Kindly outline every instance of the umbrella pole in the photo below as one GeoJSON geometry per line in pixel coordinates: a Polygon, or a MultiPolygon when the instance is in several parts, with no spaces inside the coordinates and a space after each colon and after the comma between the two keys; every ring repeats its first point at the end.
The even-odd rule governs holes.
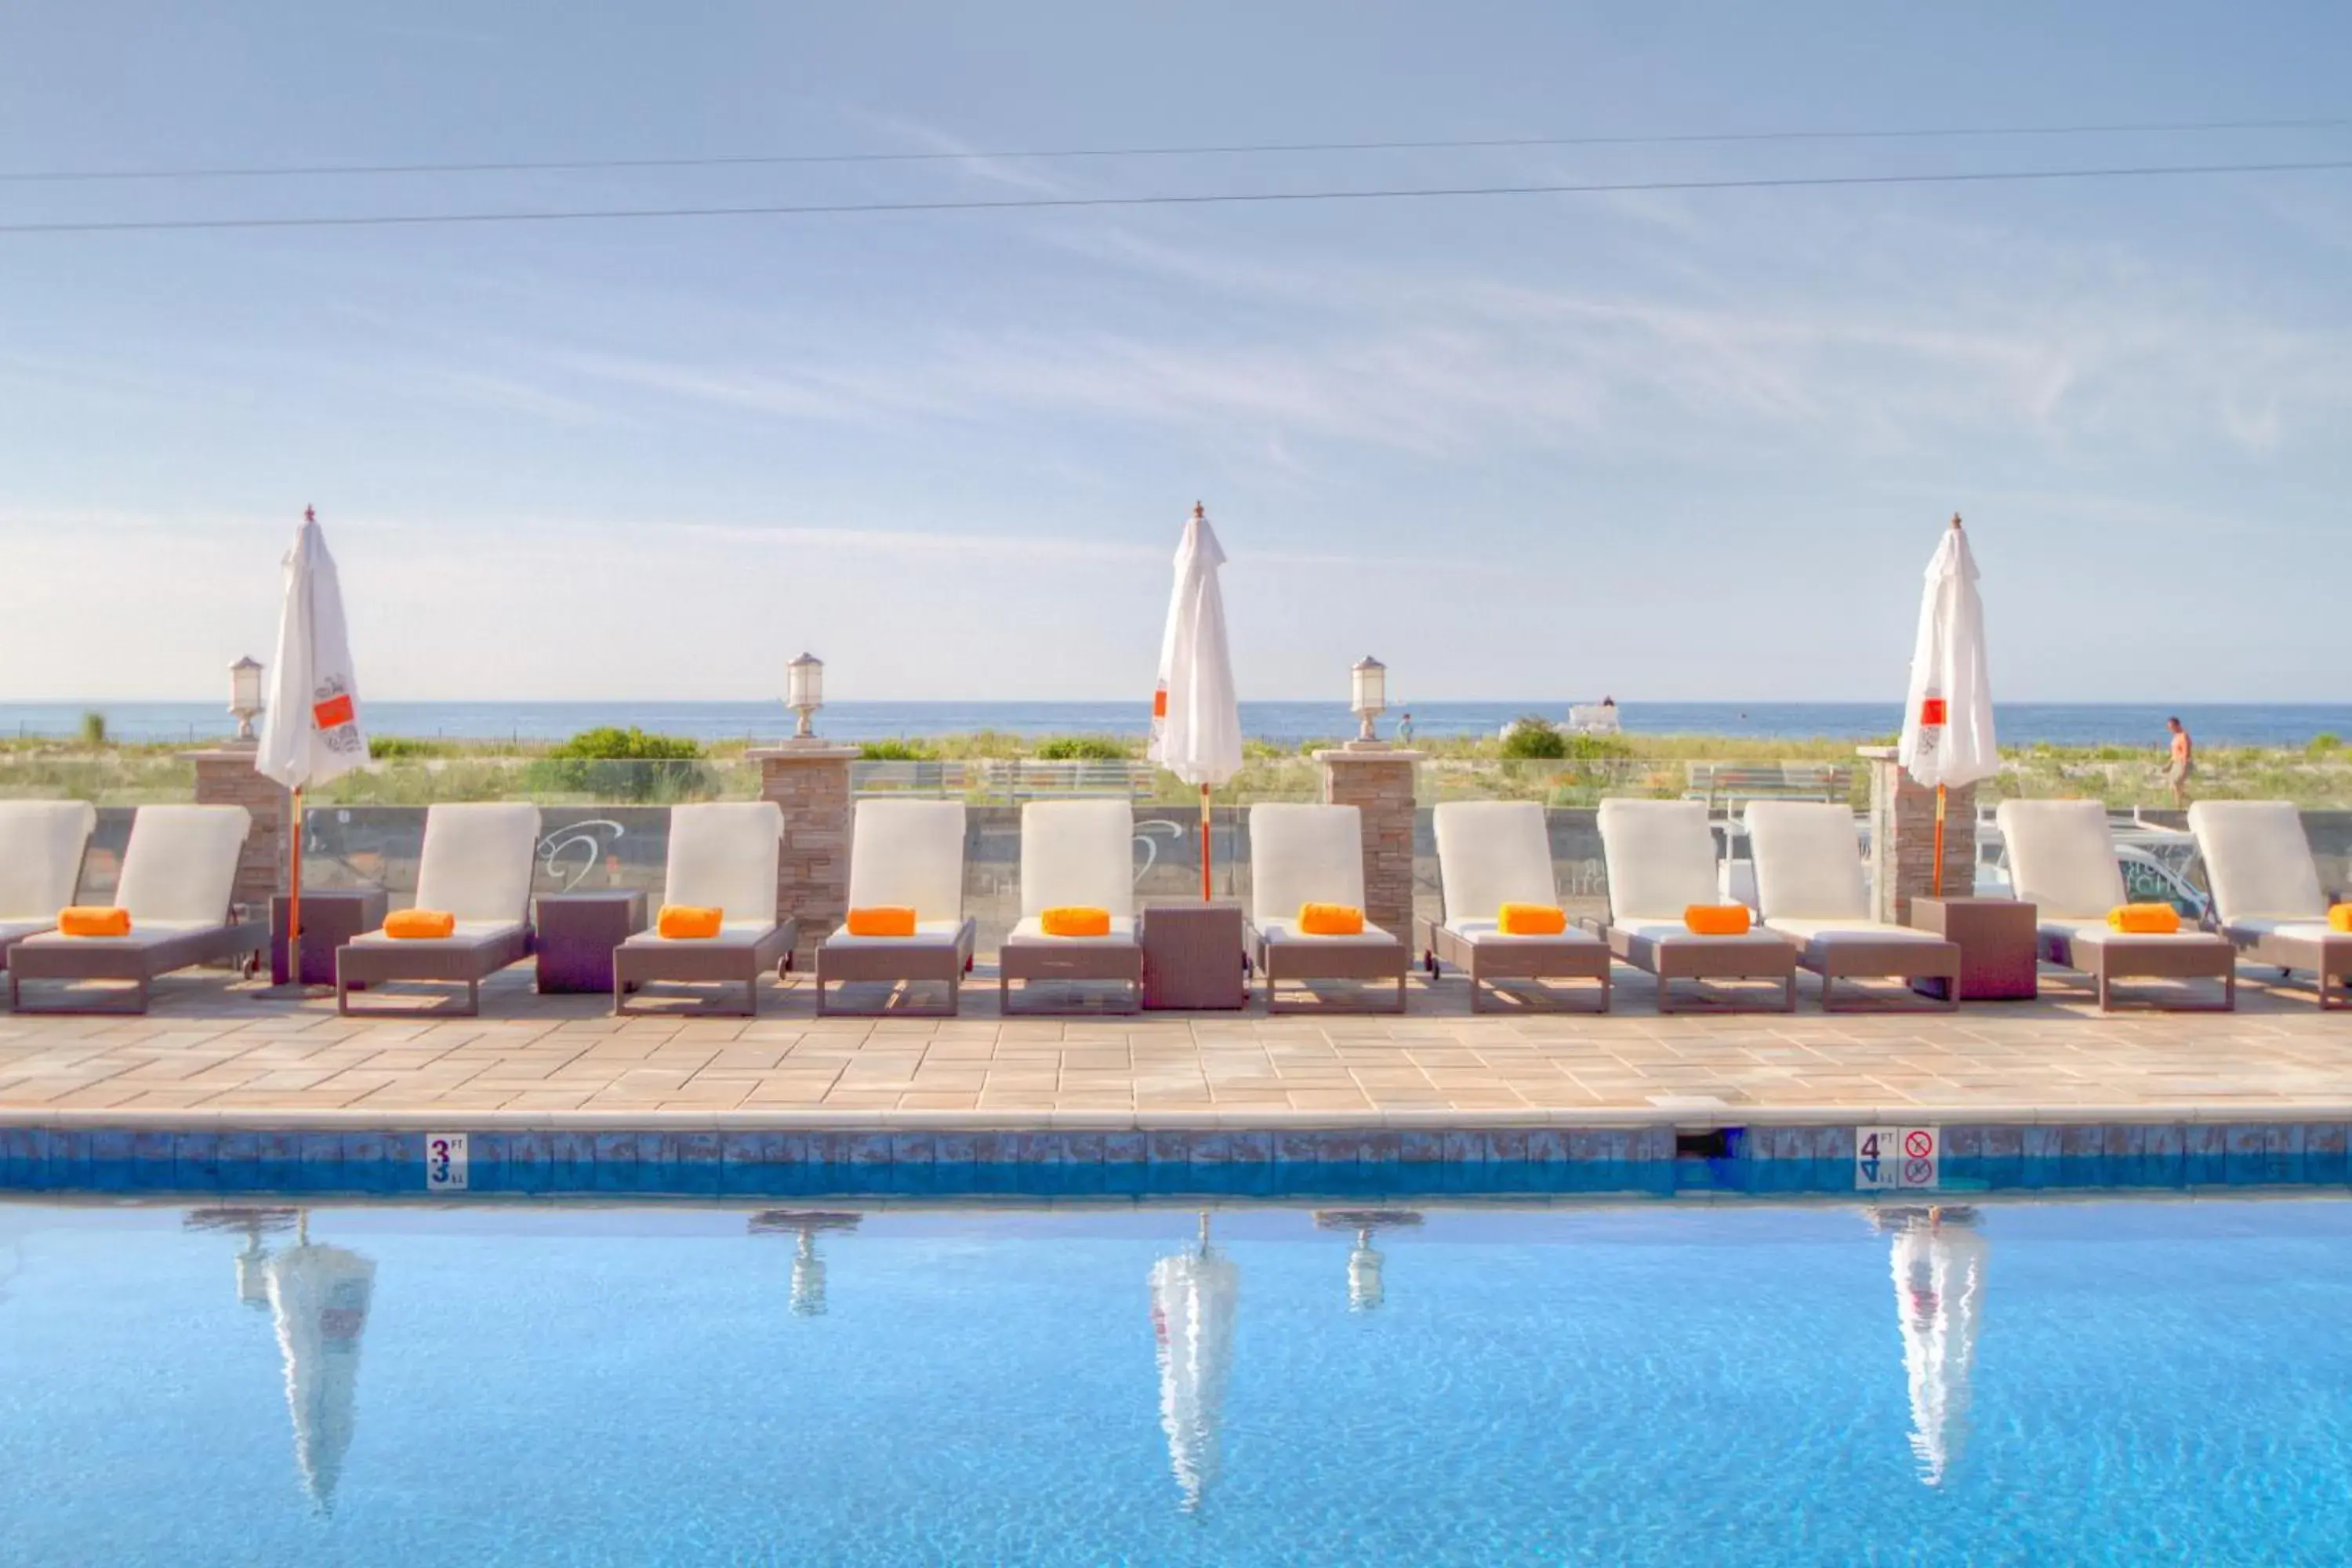
{"type": "Polygon", "coordinates": [[[1202,890],[1202,898],[1204,902],[1209,901],[1212,896],[1211,864],[1211,786],[1204,783],[1200,787],[1202,890]]]}
{"type": "Polygon", "coordinates": [[[1947,798],[1946,785],[1940,783],[1937,785],[1933,860],[1933,895],[1939,898],[1943,895],[1947,798]]]}
{"type": "Polygon", "coordinates": [[[287,943],[289,983],[298,987],[303,984],[300,942],[300,906],[302,874],[303,812],[303,790],[299,785],[291,792],[291,817],[292,848],[287,943]]]}

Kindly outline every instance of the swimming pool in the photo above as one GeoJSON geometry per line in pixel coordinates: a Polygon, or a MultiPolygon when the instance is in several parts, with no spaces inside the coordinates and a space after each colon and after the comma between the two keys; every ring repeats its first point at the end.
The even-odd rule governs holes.
{"type": "Polygon", "coordinates": [[[1692,1563],[2342,1562],[2352,1559],[2352,1204],[2340,1197],[1982,1203],[1974,1206],[1450,1204],[1350,1209],[1239,1205],[1193,1208],[501,1206],[0,1203],[0,1557],[38,1563],[1692,1563]]]}

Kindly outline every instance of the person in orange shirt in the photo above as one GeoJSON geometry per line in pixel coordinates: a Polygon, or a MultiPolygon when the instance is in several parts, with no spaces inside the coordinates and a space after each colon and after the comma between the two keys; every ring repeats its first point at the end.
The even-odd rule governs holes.
{"type": "Polygon", "coordinates": [[[2181,720],[2176,715],[2167,720],[2170,736],[2168,760],[2166,770],[2166,778],[2171,788],[2176,806],[2184,810],[2189,804],[2187,783],[2193,770],[2193,742],[2181,720]]]}

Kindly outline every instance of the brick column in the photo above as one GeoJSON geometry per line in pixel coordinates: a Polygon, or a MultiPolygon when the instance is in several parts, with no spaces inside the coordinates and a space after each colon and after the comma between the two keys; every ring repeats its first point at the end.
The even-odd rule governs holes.
{"type": "Polygon", "coordinates": [[[761,767],[762,798],[778,803],[784,818],[779,868],[779,912],[799,921],[799,951],[806,954],[838,925],[846,911],[852,805],[849,766],[860,754],[858,748],[817,742],[793,742],[748,753],[761,767]]]}
{"type": "MultiPolygon", "coordinates": [[[[1859,751],[1871,771],[1870,826],[1874,915],[1881,921],[1908,924],[1912,899],[1934,891],[1935,790],[1917,784],[1897,763],[1894,747],[1868,747],[1859,751]]],[[[1947,896],[1972,895],[1977,858],[1975,785],[1948,789],[1943,888],[1947,896]]]]}
{"type": "Polygon", "coordinates": [[[184,754],[195,768],[195,804],[246,806],[252,823],[243,847],[232,895],[233,901],[266,907],[270,897],[286,889],[289,865],[290,792],[256,769],[257,749],[234,745],[184,754]]]}
{"type": "Polygon", "coordinates": [[[1323,798],[1326,803],[1356,805],[1361,814],[1367,919],[1410,942],[1413,905],[1413,836],[1416,771],[1423,753],[1357,742],[1344,747],[1313,753],[1323,771],[1323,798]]]}

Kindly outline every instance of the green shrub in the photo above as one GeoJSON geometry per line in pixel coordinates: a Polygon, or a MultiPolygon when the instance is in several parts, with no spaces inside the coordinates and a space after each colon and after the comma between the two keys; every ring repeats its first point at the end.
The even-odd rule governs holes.
{"type": "Polygon", "coordinates": [[[2338,736],[2333,732],[2323,731],[2314,736],[2305,749],[2310,755],[2318,756],[2338,749],[2343,745],[2338,736]]]}
{"type": "Polygon", "coordinates": [[[663,761],[692,760],[702,756],[701,745],[688,738],[650,734],[634,726],[627,729],[607,726],[583,731],[550,749],[550,758],[588,760],[663,761]]]}
{"type": "Polygon", "coordinates": [[[442,740],[429,740],[394,736],[369,738],[369,749],[372,760],[383,762],[452,757],[460,754],[457,742],[442,740]]]}
{"type": "Polygon", "coordinates": [[[1593,734],[1576,734],[1562,737],[1564,743],[1563,755],[1572,760],[1591,762],[1631,757],[1634,752],[1630,744],[1619,737],[1593,734]]]}
{"type": "Polygon", "coordinates": [[[607,726],[583,731],[551,748],[545,759],[532,763],[526,773],[527,786],[534,793],[585,794],[595,799],[636,802],[673,802],[708,795],[715,785],[698,743],[690,739],[650,734],[634,726],[625,730],[607,726]]]}
{"type": "Polygon", "coordinates": [[[1503,757],[1513,760],[1560,760],[1570,755],[1569,738],[1549,721],[1539,717],[1528,716],[1515,721],[1501,742],[1500,750],[1503,757]]]}
{"type": "Polygon", "coordinates": [[[79,730],[80,742],[86,746],[100,747],[108,744],[109,735],[107,720],[103,712],[89,710],[81,715],[79,730]]]}
{"type": "Polygon", "coordinates": [[[860,760],[874,762],[915,762],[933,760],[937,754],[935,751],[923,743],[899,739],[887,739],[864,742],[860,746],[860,760]]]}
{"type": "Polygon", "coordinates": [[[1128,746],[1116,739],[1105,736],[1064,736],[1048,739],[1037,744],[1032,753],[1035,759],[1049,761],[1124,761],[1130,755],[1128,746]]]}

